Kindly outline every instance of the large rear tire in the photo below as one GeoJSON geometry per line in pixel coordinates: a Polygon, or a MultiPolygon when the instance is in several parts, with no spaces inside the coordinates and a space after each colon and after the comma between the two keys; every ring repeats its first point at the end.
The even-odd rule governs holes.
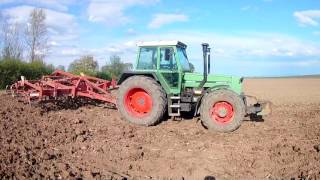
{"type": "Polygon", "coordinates": [[[117,103],[118,109],[121,115],[127,120],[132,123],[140,125],[148,126],[157,124],[162,119],[165,112],[167,104],[166,95],[164,91],[160,85],[153,79],[149,77],[143,76],[132,76],[125,80],[120,86],[117,99],[117,103]]]}
{"type": "Polygon", "coordinates": [[[222,90],[218,90],[210,92],[203,97],[200,109],[200,114],[203,125],[207,127],[209,130],[213,130],[221,132],[231,132],[239,128],[244,118],[245,114],[245,105],[243,99],[237,94],[230,90],[224,89],[220,89],[222,90]]]}

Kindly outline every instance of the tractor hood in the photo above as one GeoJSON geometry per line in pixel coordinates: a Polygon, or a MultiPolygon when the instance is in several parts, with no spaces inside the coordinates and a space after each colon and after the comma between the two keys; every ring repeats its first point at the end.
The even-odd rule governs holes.
{"type": "MultiPolygon", "coordinates": [[[[216,86],[226,86],[230,89],[239,94],[241,94],[242,90],[242,80],[244,79],[236,76],[216,75],[208,75],[207,77],[207,81],[204,85],[205,88],[212,88],[216,86]]],[[[183,77],[183,80],[185,84],[185,87],[199,87],[200,84],[203,79],[203,74],[197,73],[185,73],[183,77]]]]}

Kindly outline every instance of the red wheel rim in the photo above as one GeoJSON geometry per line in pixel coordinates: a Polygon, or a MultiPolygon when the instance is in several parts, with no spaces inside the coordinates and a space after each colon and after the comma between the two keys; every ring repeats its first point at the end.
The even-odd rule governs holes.
{"type": "Polygon", "coordinates": [[[151,113],[153,103],[152,98],[144,89],[138,88],[132,88],[134,89],[130,89],[126,94],[124,100],[125,106],[128,112],[133,116],[138,117],[142,117],[146,116],[150,111],[151,113]]]}
{"type": "Polygon", "coordinates": [[[219,101],[221,102],[216,102],[212,107],[210,111],[210,115],[212,120],[221,124],[228,124],[232,119],[234,115],[234,110],[232,104],[228,103],[230,102],[223,101],[219,101]]]}

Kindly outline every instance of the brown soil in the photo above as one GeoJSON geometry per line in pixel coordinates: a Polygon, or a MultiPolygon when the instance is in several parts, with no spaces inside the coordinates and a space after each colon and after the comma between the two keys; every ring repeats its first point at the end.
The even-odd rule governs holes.
{"type": "Polygon", "coordinates": [[[217,179],[294,179],[320,179],[320,79],[254,79],[245,81],[245,92],[274,102],[273,114],[261,120],[243,122],[242,126],[235,132],[226,134],[210,132],[203,128],[198,118],[179,121],[167,120],[156,126],[150,127],[142,127],[133,125],[121,119],[117,111],[110,109],[88,105],[75,109],[71,108],[66,109],[31,107],[20,102],[5,94],[0,94],[0,179],[37,179],[41,178],[50,179],[183,179],[202,179],[207,176],[211,176],[217,179]]]}

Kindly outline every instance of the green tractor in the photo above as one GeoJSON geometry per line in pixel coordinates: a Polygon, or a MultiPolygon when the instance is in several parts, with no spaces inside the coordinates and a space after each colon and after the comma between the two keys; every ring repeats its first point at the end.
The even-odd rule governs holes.
{"type": "Polygon", "coordinates": [[[201,120],[203,125],[209,129],[222,132],[230,132],[236,130],[240,125],[246,115],[256,114],[262,111],[262,105],[258,103],[247,107],[246,97],[242,91],[242,86],[243,78],[233,76],[213,75],[210,74],[210,49],[207,43],[202,44],[203,53],[204,69],[203,74],[199,73],[193,73],[188,60],[186,52],[187,47],[184,43],[177,41],[160,41],[158,42],[146,42],[138,44],[139,49],[136,63],[133,71],[125,72],[121,75],[118,81],[119,88],[117,100],[117,107],[122,116],[130,122],[135,124],[147,126],[154,125],[160,122],[166,113],[172,117],[180,116],[185,112],[191,112],[196,116],[200,115],[201,120]]]}

